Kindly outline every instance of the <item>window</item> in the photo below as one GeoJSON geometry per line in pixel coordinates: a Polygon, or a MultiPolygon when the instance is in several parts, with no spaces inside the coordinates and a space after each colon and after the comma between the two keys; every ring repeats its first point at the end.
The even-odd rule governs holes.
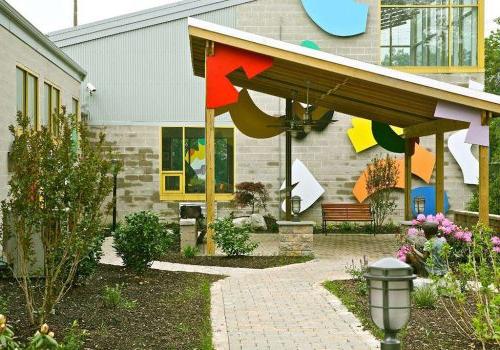
{"type": "MultiPolygon", "coordinates": [[[[205,128],[187,127],[163,127],[161,133],[162,152],[161,161],[161,195],[170,198],[180,195],[179,199],[203,199],[205,192],[206,169],[205,152],[205,128]]],[[[215,128],[215,166],[216,194],[231,195],[234,190],[234,128],[215,128]]]]}
{"type": "Polygon", "coordinates": [[[440,67],[475,67],[479,65],[478,39],[480,23],[478,19],[479,7],[478,0],[381,0],[381,64],[387,66],[440,67]]]}
{"type": "Polygon", "coordinates": [[[16,69],[16,82],[17,88],[16,107],[17,111],[28,117],[32,127],[36,128],[38,124],[38,78],[26,71],[18,67],[16,69]]]}
{"type": "Polygon", "coordinates": [[[50,128],[51,132],[57,135],[58,133],[58,126],[54,119],[54,114],[61,112],[60,94],[60,90],[48,83],[44,83],[44,92],[42,108],[42,124],[50,128]]]}
{"type": "Polygon", "coordinates": [[[72,106],[71,113],[77,116],[78,116],[79,112],[79,101],[77,99],[73,98],[72,99],[72,106]]]}

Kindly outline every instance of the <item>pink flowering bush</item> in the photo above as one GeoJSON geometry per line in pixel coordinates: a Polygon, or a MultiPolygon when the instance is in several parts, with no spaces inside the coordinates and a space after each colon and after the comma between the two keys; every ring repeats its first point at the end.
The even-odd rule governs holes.
{"type": "MultiPolygon", "coordinates": [[[[426,243],[434,238],[440,238],[445,240],[446,250],[449,251],[448,258],[452,267],[461,262],[466,262],[469,247],[473,239],[472,232],[462,228],[455,224],[441,213],[434,215],[430,215],[426,216],[420,213],[412,222],[413,226],[409,228],[404,236],[400,240],[402,245],[396,255],[399,260],[412,263],[411,255],[416,255],[423,250],[426,243]],[[428,222],[436,223],[438,226],[438,231],[436,237],[426,237],[424,233],[423,225],[428,222]]],[[[421,259],[425,259],[423,253],[421,259]]]]}

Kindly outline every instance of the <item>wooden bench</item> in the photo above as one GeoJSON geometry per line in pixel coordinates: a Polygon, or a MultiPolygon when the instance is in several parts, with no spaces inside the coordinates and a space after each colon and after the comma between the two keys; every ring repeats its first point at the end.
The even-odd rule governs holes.
{"type": "Polygon", "coordinates": [[[331,221],[334,222],[350,222],[354,221],[361,222],[371,222],[373,225],[373,218],[371,208],[369,204],[359,204],[341,203],[337,204],[323,203],[322,206],[322,223],[323,233],[327,234],[326,233],[327,229],[327,222],[331,221]]]}

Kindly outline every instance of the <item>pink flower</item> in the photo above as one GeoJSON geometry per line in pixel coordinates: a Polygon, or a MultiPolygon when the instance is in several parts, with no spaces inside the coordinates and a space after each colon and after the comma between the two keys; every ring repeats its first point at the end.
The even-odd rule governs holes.
{"type": "Polygon", "coordinates": [[[453,223],[448,219],[445,218],[442,222],[441,225],[444,227],[448,227],[452,226],[453,223]]]}
{"type": "Polygon", "coordinates": [[[495,236],[491,238],[491,240],[494,246],[500,246],[500,237],[496,236],[495,236]]]}
{"type": "Polygon", "coordinates": [[[427,221],[430,222],[435,222],[435,217],[432,215],[428,215],[426,218],[427,221]]]}
{"type": "Polygon", "coordinates": [[[407,258],[407,256],[411,251],[411,246],[407,245],[403,245],[399,250],[396,255],[397,259],[401,261],[406,262],[407,258]]]}
{"type": "Polygon", "coordinates": [[[421,223],[425,222],[426,218],[424,214],[420,214],[417,216],[417,220],[420,224],[421,223]]]}
{"type": "Polygon", "coordinates": [[[414,225],[414,226],[419,224],[419,222],[417,220],[413,219],[412,221],[412,225],[414,225]]]}
{"type": "Polygon", "coordinates": [[[473,242],[472,241],[472,233],[470,232],[465,232],[464,231],[462,240],[467,243],[473,242]]]}
{"type": "Polygon", "coordinates": [[[412,227],[408,229],[407,235],[410,236],[414,236],[418,235],[419,231],[417,228],[413,227],[412,227]]]}
{"type": "Polygon", "coordinates": [[[500,246],[496,246],[492,249],[497,253],[500,253],[500,246]]]}
{"type": "Polygon", "coordinates": [[[448,235],[452,234],[453,232],[453,231],[452,227],[448,226],[441,226],[440,229],[443,233],[443,234],[448,235]]]}
{"type": "Polygon", "coordinates": [[[445,216],[441,213],[437,213],[435,217],[435,220],[439,223],[441,223],[445,218],[445,216]]]}

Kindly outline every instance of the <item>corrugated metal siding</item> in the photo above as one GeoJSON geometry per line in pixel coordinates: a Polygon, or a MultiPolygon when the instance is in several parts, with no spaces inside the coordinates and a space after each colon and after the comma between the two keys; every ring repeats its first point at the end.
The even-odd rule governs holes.
{"type": "MultiPolygon", "coordinates": [[[[91,97],[84,91],[82,111],[88,110],[91,124],[121,124],[200,123],[204,122],[204,80],[193,76],[187,27],[187,18],[178,20],[62,48],[65,52],[87,70],[86,82],[90,82],[98,89],[91,97]]],[[[231,27],[236,26],[236,15],[234,6],[228,8],[203,14],[195,17],[208,21],[231,27]]]]}

